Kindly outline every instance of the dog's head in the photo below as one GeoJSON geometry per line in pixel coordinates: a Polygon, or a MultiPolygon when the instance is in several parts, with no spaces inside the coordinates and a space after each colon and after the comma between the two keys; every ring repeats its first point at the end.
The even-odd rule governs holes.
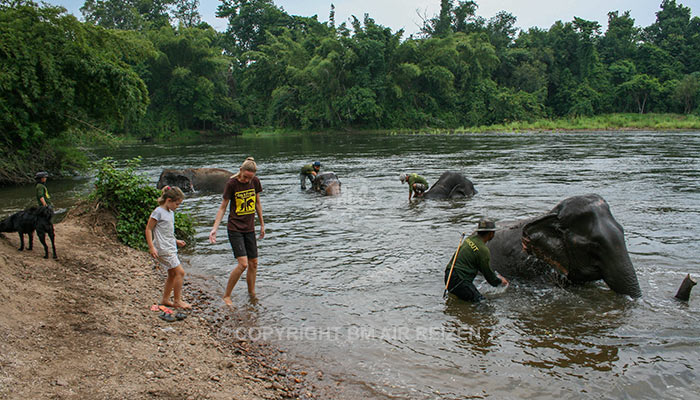
{"type": "Polygon", "coordinates": [[[8,217],[1,221],[0,222],[0,232],[10,232],[14,231],[12,222],[11,221],[11,217],[8,217]]]}

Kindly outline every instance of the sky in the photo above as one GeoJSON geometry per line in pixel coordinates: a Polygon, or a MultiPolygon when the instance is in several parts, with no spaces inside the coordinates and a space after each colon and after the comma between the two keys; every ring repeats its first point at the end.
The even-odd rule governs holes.
{"type": "MultiPolygon", "coordinates": [[[[607,26],[607,13],[611,11],[629,11],[637,26],[645,27],[653,23],[662,0],[498,0],[476,0],[479,7],[477,14],[488,19],[503,10],[509,12],[517,18],[516,26],[524,30],[535,26],[547,29],[556,21],[570,22],[576,17],[599,22],[603,27],[603,33],[607,26]]],[[[305,16],[317,15],[319,20],[323,22],[328,20],[331,2],[335,5],[337,25],[354,15],[361,20],[366,12],[379,24],[389,27],[394,31],[404,29],[407,35],[417,32],[422,24],[421,16],[432,17],[439,12],[440,0],[274,0],[275,4],[283,8],[290,14],[305,16]]],[[[216,8],[220,4],[220,0],[200,0],[200,13],[205,21],[221,32],[226,29],[226,21],[215,17],[216,8]]],[[[71,13],[82,19],[79,8],[84,4],[84,0],[44,0],[48,3],[65,7],[71,13]]],[[[691,8],[692,16],[698,16],[700,11],[700,0],[678,0],[679,3],[691,8]]]]}

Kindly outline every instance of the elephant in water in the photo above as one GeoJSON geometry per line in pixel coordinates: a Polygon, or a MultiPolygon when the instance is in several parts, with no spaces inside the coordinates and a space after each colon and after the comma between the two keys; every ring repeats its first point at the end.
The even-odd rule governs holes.
{"type": "Polygon", "coordinates": [[[460,172],[447,171],[442,174],[438,180],[428,191],[423,194],[423,197],[427,199],[446,199],[466,197],[470,197],[477,193],[472,182],[461,174],[460,172]]]}
{"type": "Polygon", "coordinates": [[[491,253],[491,267],[508,277],[539,278],[553,275],[564,282],[581,283],[603,279],[614,292],[640,298],[641,292],[635,271],[626,248],[623,227],[613,218],[606,200],[595,194],[566,198],[545,215],[517,222],[512,226],[500,228],[492,240],[487,243],[491,253]]]}
{"type": "Polygon", "coordinates": [[[314,191],[328,195],[336,195],[340,193],[341,183],[335,173],[331,172],[324,172],[317,175],[313,181],[312,188],[314,191]]]}
{"type": "Polygon", "coordinates": [[[200,191],[217,192],[223,192],[225,186],[228,181],[234,174],[227,170],[216,168],[197,168],[193,169],[185,169],[181,170],[171,169],[163,169],[156,187],[160,189],[165,186],[177,186],[184,192],[200,191]]]}

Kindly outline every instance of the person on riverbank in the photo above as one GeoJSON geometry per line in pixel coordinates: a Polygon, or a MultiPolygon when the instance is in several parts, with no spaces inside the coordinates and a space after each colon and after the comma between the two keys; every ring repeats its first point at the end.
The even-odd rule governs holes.
{"type": "Polygon", "coordinates": [[[466,301],[479,302],[484,298],[472,282],[480,271],[491,286],[507,286],[509,282],[505,278],[493,271],[490,265],[490,250],[485,244],[494,237],[496,228],[495,223],[487,219],[481,219],[478,224],[476,233],[464,240],[458,251],[457,257],[453,267],[454,254],[450,259],[445,270],[444,280],[447,285],[447,291],[466,301]]]}
{"type": "Polygon", "coordinates": [[[428,188],[429,186],[428,181],[423,177],[415,173],[409,174],[400,174],[400,180],[402,184],[407,182],[409,187],[409,201],[411,200],[414,193],[416,197],[421,197],[428,188]]]}
{"type": "Polygon", "coordinates": [[[313,185],[314,180],[320,170],[321,164],[319,161],[316,161],[311,164],[304,165],[300,171],[300,179],[301,189],[304,190],[306,189],[306,180],[308,179],[311,183],[313,185]]]}
{"type": "Polygon", "coordinates": [[[35,179],[37,183],[35,189],[38,206],[53,207],[48,190],[45,184],[49,175],[44,171],[40,171],[35,174],[35,179]]]}
{"type": "Polygon", "coordinates": [[[162,194],[158,201],[159,206],[154,209],[147,223],[145,234],[149,252],[159,264],[167,269],[168,276],[166,280],[161,303],[166,306],[188,309],[192,306],[182,300],[182,289],[185,273],[177,254],[177,248],[185,246],[185,241],[176,239],[174,231],[175,216],[174,212],[180,205],[184,199],[184,194],[179,187],[165,186],[162,190],[162,194]],[[171,294],[173,295],[173,302],[169,302],[171,294]]]}
{"type": "Polygon", "coordinates": [[[255,234],[255,214],[257,214],[260,225],[260,240],[265,237],[265,229],[259,193],[262,191],[261,181],[256,177],[257,167],[253,157],[248,157],[242,164],[238,172],[227,183],[223,193],[223,199],[217,213],[209,238],[210,243],[216,243],[217,229],[226,212],[227,206],[231,203],[227,226],[228,236],[237,264],[230,274],[223,300],[227,305],[232,306],[231,294],[242,273],[247,270],[246,275],[246,281],[250,298],[255,300],[255,285],[258,263],[258,252],[255,234]]]}

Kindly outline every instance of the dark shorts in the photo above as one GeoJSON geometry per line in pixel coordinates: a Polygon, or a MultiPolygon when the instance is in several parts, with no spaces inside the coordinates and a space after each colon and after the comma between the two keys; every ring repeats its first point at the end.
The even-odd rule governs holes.
{"type": "MultiPolygon", "coordinates": [[[[484,299],[484,298],[472,282],[465,281],[461,281],[457,274],[453,271],[448,288],[448,293],[453,294],[462,300],[477,303],[484,299]]],[[[449,275],[449,270],[445,270],[445,283],[449,275]]]]}
{"type": "Polygon", "coordinates": [[[235,258],[246,257],[249,259],[254,259],[258,258],[258,253],[255,232],[240,232],[228,230],[228,236],[235,258]]]}
{"type": "Polygon", "coordinates": [[[413,188],[413,189],[416,195],[419,196],[423,194],[427,189],[427,186],[423,184],[418,183],[417,182],[413,188]]]}

